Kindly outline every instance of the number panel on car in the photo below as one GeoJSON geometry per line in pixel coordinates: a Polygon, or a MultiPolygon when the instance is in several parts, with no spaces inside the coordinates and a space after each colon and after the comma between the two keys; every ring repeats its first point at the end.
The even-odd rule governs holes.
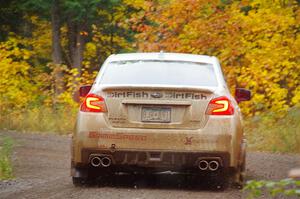
{"type": "Polygon", "coordinates": [[[141,121],[143,122],[147,122],[164,123],[170,123],[171,121],[171,108],[159,107],[142,107],[141,121]]]}

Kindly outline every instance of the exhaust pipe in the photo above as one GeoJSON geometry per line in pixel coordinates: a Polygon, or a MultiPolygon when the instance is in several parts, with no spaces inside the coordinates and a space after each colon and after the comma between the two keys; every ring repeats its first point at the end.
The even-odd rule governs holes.
{"type": "Polygon", "coordinates": [[[94,167],[100,167],[98,166],[102,165],[102,159],[101,161],[100,157],[96,156],[92,158],[91,161],[91,165],[94,167]]]}
{"type": "Polygon", "coordinates": [[[198,165],[199,169],[203,171],[208,169],[209,166],[207,165],[209,165],[207,161],[206,160],[202,160],[200,161],[199,161],[198,165]]]}
{"type": "Polygon", "coordinates": [[[103,157],[101,160],[101,166],[104,167],[109,167],[110,166],[112,162],[110,158],[108,157],[103,157]]]}
{"type": "Polygon", "coordinates": [[[210,171],[215,171],[219,168],[219,164],[218,161],[210,161],[208,167],[210,171]]]}

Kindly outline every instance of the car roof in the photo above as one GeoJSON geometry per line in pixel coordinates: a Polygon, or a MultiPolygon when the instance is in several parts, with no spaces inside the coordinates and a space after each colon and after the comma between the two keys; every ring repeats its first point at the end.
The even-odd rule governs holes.
{"type": "Polygon", "coordinates": [[[154,52],[150,53],[133,53],[115,54],[111,55],[107,60],[109,62],[116,61],[135,60],[159,60],[178,61],[187,61],[192,62],[209,63],[214,64],[217,60],[217,58],[212,56],[202,55],[189,54],[181,53],[173,53],[157,52],[154,52]]]}

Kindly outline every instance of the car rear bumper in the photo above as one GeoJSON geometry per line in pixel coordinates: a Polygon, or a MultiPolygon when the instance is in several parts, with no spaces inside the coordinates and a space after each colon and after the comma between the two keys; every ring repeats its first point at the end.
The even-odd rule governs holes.
{"type": "Polygon", "coordinates": [[[72,162],[72,167],[78,168],[97,167],[101,168],[105,167],[113,169],[117,171],[130,171],[132,168],[134,172],[139,169],[143,169],[159,171],[167,170],[178,171],[187,170],[212,171],[208,168],[199,169],[199,161],[205,161],[209,162],[216,161],[218,164],[218,168],[217,170],[229,168],[230,166],[230,154],[226,152],[186,152],[158,151],[138,150],[140,151],[132,150],[103,150],[95,148],[86,148],[81,150],[82,156],[81,162],[72,162]],[[109,158],[111,162],[109,166],[103,166],[101,165],[97,166],[93,166],[92,162],[94,157],[98,157],[102,158],[105,157],[109,158]]]}
{"type": "Polygon", "coordinates": [[[237,167],[239,159],[242,139],[242,132],[236,129],[234,123],[234,117],[230,116],[220,118],[216,117],[208,121],[205,127],[201,129],[163,129],[119,128],[113,128],[105,121],[104,117],[90,117],[90,114],[80,114],[81,118],[77,124],[76,131],[73,138],[72,149],[72,160],[75,166],[85,166],[89,164],[89,156],[93,154],[106,154],[112,156],[113,163],[117,165],[127,165],[145,167],[187,167],[192,167],[195,162],[195,159],[203,157],[221,157],[225,167],[237,167]],[[159,152],[160,161],[149,161],[150,154],[159,152]],[[125,158],[133,158],[134,160],[126,161],[125,158]]]}

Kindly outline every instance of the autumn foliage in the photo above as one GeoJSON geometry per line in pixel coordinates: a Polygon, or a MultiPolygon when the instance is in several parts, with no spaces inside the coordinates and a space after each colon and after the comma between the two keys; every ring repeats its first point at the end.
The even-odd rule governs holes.
{"type": "Polygon", "coordinates": [[[146,0],[116,0],[108,1],[94,0],[88,1],[70,0],[64,1],[54,0],[52,6],[48,3],[37,5],[31,0],[26,0],[17,7],[12,3],[1,10],[2,16],[7,16],[4,24],[0,25],[0,128],[18,128],[33,129],[38,131],[45,130],[62,131],[72,131],[74,115],[79,104],[73,100],[79,86],[92,83],[102,63],[109,54],[116,53],[141,51],[148,52],[156,51],[177,52],[212,55],[220,59],[228,83],[232,91],[237,87],[244,87],[251,90],[253,94],[253,99],[240,105],[245,116],[258,116],[266,112],[271,112],[275,114],[277,119],[283,117],[290,108],[300,105],[300,33],[300,5],[298,1],[286,0],[248,0],[244,1],[228,0],[173,0],[169,1],[161,0],[150,1],[146,0]],[[60,54],[53,55],[53,45],[58,43],[56,48],[60,54]],[[56,24],[59,29],[53,30],[54,20],[60,17],[56,24]],[[54,115],[55,122],[49,122],[48,115],[54,115]],[[11,17],[11,9],[19,15],[15,18],[11,17]],[[54,43],[53,36],[54,32],[58,36],[54,43]],[[66,117],[69,118],[68,122],[60,119],[66,117]],[[30,118],[37,122],[32,125],[30,118]],[[56,13],[56,18],[51,16],[56,13]]]}
{"type": "Polygon", "coordinates": [[[136,35],[138,48],[143,51],[165,51],[212,55],[217,56],[220,60],[229,84],[232,90],[236,87],[246,87],[254,93],[251,101],[242,104],[243,112],[247,115],[256,115],[266,111],[284,112],[293,106],[300,104],[300,89],[299,85],[300,63],[300,38],[298,33],[300,26],[300,9],[296,1],[278,1],[256,0],[249,1],[187,0],[180,0],[169,3],[152,4],[145,12],[143,16],[136,20],[137,29],[140,33],[136,35]]]}

